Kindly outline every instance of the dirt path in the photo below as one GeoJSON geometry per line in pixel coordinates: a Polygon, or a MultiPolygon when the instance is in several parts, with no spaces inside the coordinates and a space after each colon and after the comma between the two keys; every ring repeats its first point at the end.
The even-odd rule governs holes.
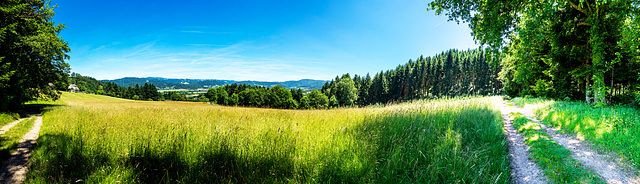
{"type": "Polygon", "coordinates": [[[28,160],[30,157],[34,146],[38,137],[41,125],[42,125],[42,119],[41,115],[37,115],[35,122],[31,130],[24,135],[21,139],[16,151],[12,153],[10,158],[6,161],[4,166],[0,170],[0,183],[21,183],[24,181],[28,166],[28,160]]]}
{"type": "Polygon", "coordinates": [[[20,119],[15,121],[2,127],[1,129],[0,127],[0,135],[3,134],[10,129],[16,125],[20,122],[26,119],[29,119],[27,118],[22,118],[20,119]]]}
{"type": "Polygon", "coordinates": [[[504,120],[504,124],[505,134],[508,140],[508,147],[510,156],[511,164],[511,176],[513,183],[536,183],[534,184],[543,183],[549,183],[543,172],[536,163],[529,159],[530,155],[528,151],[529,150],[529,146],[525,144],[521,134],[514,129],[512,123],[512,118],[508,116],[510,112],[517,111],[517,108],[508,106],[504,103],[502,103],[501,110],[502,116],[504,120]]]}
{"type": "Polygon", "coordinates": [[[537,123],[559,144],[571,151],[571,157],[581,162],[585,168],[591,169],[599,175],[602,179],[608,183],[622,184],[623,183],[640,183],[640,178],[636,169],[621,162],[620,159],[610,155],[615,155],[615,153],[609,153],[609,155],[602,154],[592,150],[588,142],[565,134],[557,133],[558,129],[548,127],[533,117],[532,112],[518,107],[517,110],[523,114],[526,117],[537,123]]]}

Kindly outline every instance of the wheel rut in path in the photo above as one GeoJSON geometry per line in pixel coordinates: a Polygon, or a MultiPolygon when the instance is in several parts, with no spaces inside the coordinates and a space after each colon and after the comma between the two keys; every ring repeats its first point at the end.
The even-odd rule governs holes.
{"type": "Polygon", "coordinates": [[[21,139],[16,150],[12,153],[10,158],[6,161],[0,170],[0,183],[22,183],[25,178],[28,166],[28,160],[32,153],[33,148],[37,140],[42,123],[42,119],[41,115],[37,115],[33,126],[30,131],[25,134],[21,139]]]}
{"type": "Polygon", "coordinates": [[[0,135],[4,134],[7,131],[16,125],[20,122],[26,119],[29,119],[27,118],[22,118],[20,119],[15,121],[2,127],[1,129],[0,127],[0,135]]]}
{"type": "Polygon", "coordinates": [[[571,152],[571,157],[579,161],[586,168],[591,169],[601,177],[605,182],[617,184],[630,183],[640,183],[640,178],[636,169],[622,162],[621,159],[616,157],[614,152],[610,152],[607,154],[601,154],[591,148],[591,145],[587,141],[575,138],[575,137],[560,133],[558,133],[559,129],[547,126],[540,122],[539,120],[535,119],[531,111],[517,107],[518,111],[531,120],[537,123],[559,144],[571,152]]]}
{"type": "Polygon", "coordinates": [[[512,119],[509,115],[510,112],[518,111],[515,107],[509,107],[503,102],[501,106],[501,112],[504,122],[505,134],[508,140],[508,146],[511,170],[511,174],[512,182],[517,183],[530,183],[534,184],[543,183],[548,183],[548,179],[544,175],[544,173],[537,164],[530,159],[529,149],[528,145],[524,144],[524,140],[521,134],[514,128],[512,123],[512,119]]]}

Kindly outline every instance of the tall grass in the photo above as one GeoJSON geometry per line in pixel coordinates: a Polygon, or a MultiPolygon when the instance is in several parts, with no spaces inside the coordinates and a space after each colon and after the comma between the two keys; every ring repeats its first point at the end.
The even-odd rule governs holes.
{"type": "Polygon", "coordinates": [[[15,121],[20,119],[21,115],[26,118],[28,112],[29,113],[38,113],[42,111],[44,107],[55,106],[64,105],[64,103],[60,101],[40,100],[34,100],[32,101],[26,102],[24,108],[23,106],[23,109],[16,110],[19,112],[0,112],[0,127],[1,127],[15,121]]]}
{"type": "Polygon", "coordinates": [[[61,97],[68,106],[59,106],[43,114],[44,122],[32,159],[26,183],[67,183],[79,181],[90,183],[113,183],[117,182],[140,183],[316,183],[397,183],[401,182],[436,183],[510,183],[510,169],[505,137],[502,131],[502,120],[495,104],[499,98],[480,98],[451,101],[418,102],[381,108],[344,109],[334,110],[284,110],[228,107],[189,102],[164,102],[130,101],[66,93],[61,97]]]}
{"type": "Polygon", "coordinates": [[[640,110],[622,106],[616,106],[596,108],[583,102],[556,101],[545,99],[525,99],[517,98],[512,100],[531,109],[545,123],[551,126],[558,127],[564,132],[576,135],[584,138],[604,149],[614,151],[629,159],[636,168],[640,168],[640,110]]]}
{"type": "Polygon", "coordinates": [[[20,119],[20,117],[18,113],[0,113],[0,127],[1,127],[19,119],[20,119]]]}
{"type": "Polygon", "coordinates": [[[541,127],[538,123],[532,121],[525,117],[520,113],[512,113],[509,115],[514,118],[513,123],[515,129],[523,135],[526,144],[530,146],[530,150],[531,156],[544,171],[545,175],[555,183],[606,183],[600,179],[597,174],[588,171],[583,168],[580,163],[571,157],[571,152],[560,145],[549,136],[541,127]]]}

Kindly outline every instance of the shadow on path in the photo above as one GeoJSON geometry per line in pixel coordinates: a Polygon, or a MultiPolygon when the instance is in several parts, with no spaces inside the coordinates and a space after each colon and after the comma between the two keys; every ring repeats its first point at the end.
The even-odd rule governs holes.
{"type": "Polygon", "coordinates": [[[30,131],[25,134],[21,139],[18,145],[16,151],[12,152],[10,158],[5,162],[3,167],[0,170],[0,182],[5,183],[21,183],[24,179],[25,175],[27,171],[27,165],[38,136],[42,122],[42,117],[38,115],[33,126],[30,131]]]}

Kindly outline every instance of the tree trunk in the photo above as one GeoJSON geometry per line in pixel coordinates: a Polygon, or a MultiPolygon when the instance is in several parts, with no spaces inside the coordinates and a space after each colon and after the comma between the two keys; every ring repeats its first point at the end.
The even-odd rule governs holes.
{"type": "Polygon", "coordinates": [[[614,85],[614,77],[615,69],[613,66],[612,69],[611,79],[611,83],[610,87],[611,91],[609,98],[609,103],[612,103],[612,98],[614,94],[613,93],[614,87],[613,83],[614,85]]]}
{"type": "Polygon", "coordinates": [[[586,80],[585,91],[585,102],[586,100],[587,104],[590,104],[591,102],[590,95],[589,97],[590,88],[589,90],[590,86],[589,88],[590,84],[588,77],[586,80]]]}

